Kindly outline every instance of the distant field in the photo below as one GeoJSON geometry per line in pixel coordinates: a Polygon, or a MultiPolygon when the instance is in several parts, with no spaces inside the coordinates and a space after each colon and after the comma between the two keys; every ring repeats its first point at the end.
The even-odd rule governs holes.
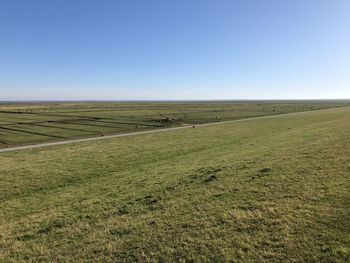
{"type": "MultiPolygon", "coordinates": [[[[270,118],[151,134],[4,153],[0,153],[0,262],[182,262],[266,262],[350,262],[350,107],[278,116],[270,118]]],[[[303,105],[297,104],[223,105],[191,104],[181,107],[176,104],[168,106],[141,104],[130,110],[131,105],[120,105],[102,110],[101,104],[88,111],[87,106],[70,105],[68,109],[53,106],[48,110],[34,105],[32,111],[46,114],[22,114],[31,121],[58,113],[57,118],[92,115],[109,118],[133,120],[137,123],[155,123],[162,114],[177,117],[186,123],[185,110],[190,121],[201,122],[214,121],[217,114],[220,120],[260,115],[314,109],[328,106],[321,104],[303,105]]]]}
{"type": "Polygon", "coordinates": [[[257,101],[253,102],[157,102],[139,103],[135,102],[87,103],[47,103],[17,104],[0,104],[0,148],[51,141],[98,136],[153,129],[157,128],[190,124],[221,121],[261,116],[313,110],[350,105],[350,102],[342,101],[257,101]]]}

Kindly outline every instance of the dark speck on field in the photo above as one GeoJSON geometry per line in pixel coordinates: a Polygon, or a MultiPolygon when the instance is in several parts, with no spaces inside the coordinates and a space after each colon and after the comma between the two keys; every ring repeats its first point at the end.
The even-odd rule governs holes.
{"type": "Polygon", "coordinates": [[[124,206],[118,209],[118,215],[124,215],[129,213],[128,207],[125,205],[124,206]]]}
{"type": "Polygon", "coordinates": [[[152,195],[149,195],[144,197],[144,202],[149,205],[157,203],[160,199],[160,198],[153,197],[152,195]]]}
{"type": "Polygon", "coordinates": [[[212,175],[210,176],[203,181],[207,183],[215,180],[217,180],[217,176],[216,175],[212,175]]]}
{"type": "Polygon", "coordinates": [[[110,232],[109,233],[114,236],[122,236],[127,235],[131,233],[131,231],[127,229],[112,229],[108,231],[110,232]]]}
{"type": "Polygon", "coordinates": [[[222,172],[222,168],[204,167],[206,168],[201,168],[195,171],[195,173],[191,175],[191,179],[192,178],[194,179],[190,181],[192,183],[197,181],[198,182],[203,182],[208,183],[218,179],[217,173],[218,174],[221,170],[222,172]]]}
{"type": "Polygon", "coordinates": [[[47,234],[51,232],[52,230],[64,227],[64,223],[60,221],[52,221],[54,222],[50,222],[47,224],[37,232],[40,234],[47,234]]]}
{"type": "Polygon", "coordinates": [[[34,235],[26,234],[25,235],[19,236],[16,238],[18,241],[27,241],[35,238],[34,235]]]}
{"type": "Polygon", "coordinates": [[[258,171],[261,173],[266,173],[271,171],[271,168],[264,168],[258,171]]]}
{"type": "Polygon", "coordinates": [[[150,225],[156,225],[156,222],[153,220],[148,223],[150,225]]]}
{"type": "Polygon", "coordinates": [[[272,170],[271,168],[263,168],[259,170],[258,173],[253,176],[252,179],[264,177],[269,175],[272,170]]]}

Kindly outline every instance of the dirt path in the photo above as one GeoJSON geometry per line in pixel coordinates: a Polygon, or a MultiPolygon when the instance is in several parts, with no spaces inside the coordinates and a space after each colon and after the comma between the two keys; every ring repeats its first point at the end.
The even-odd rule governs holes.
{"type": "Polygon", "coordinates": [[[156,133],[161,132],[174,131],[183,129],[194,128],[192,127],[199,128],[205,126],[219,125],[222,124],[243,122],[262,119],[283,117],[286,116],[303,114],[308,112],[323,111],[335,108],[328,108],[324,109],[309,111],[298,112],[283,114],[271,115],[258,117],[254,117],[227,121],[206,123],[205,124],[191,125],[182,126],[169,128],[164,128],[145,131],[134,132],[119,134],[109,135],[103,136],[93,137],[78,139],[67,140],[55,142],[51,142],[29,145],[12,147],[0,149],[0,153],[15,151],[21,150],[38,148],[59,145],[91,141],[102,140],[106,139],[115,138],[138,135],[156,133]]]}

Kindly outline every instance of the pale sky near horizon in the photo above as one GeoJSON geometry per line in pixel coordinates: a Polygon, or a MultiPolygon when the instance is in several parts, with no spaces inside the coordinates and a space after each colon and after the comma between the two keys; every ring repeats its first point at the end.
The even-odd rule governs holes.
{"type": "Polygon", "coordinates": [[[30,0],[0,0],[0,100],[125,100],[214,99],[350,99],[350,0],[345,0],[146,0],[115,1],[111,0],[30,0]]]}

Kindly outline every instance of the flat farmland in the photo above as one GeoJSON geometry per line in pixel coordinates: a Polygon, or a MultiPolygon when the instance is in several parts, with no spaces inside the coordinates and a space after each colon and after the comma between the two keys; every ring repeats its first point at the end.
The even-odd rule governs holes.
{"type": "Polygon", "coordinates": [[[95,102],[47,103],[4,103],[0,104],[0,148],[54,141],[101,136],[108,135],[178,126],[241,119],[246,118],[282,114],[304,111],[309,111],[350,105],[348,101],[253,101],[251,102],[111,102],[107,103],[95,102]]]}

